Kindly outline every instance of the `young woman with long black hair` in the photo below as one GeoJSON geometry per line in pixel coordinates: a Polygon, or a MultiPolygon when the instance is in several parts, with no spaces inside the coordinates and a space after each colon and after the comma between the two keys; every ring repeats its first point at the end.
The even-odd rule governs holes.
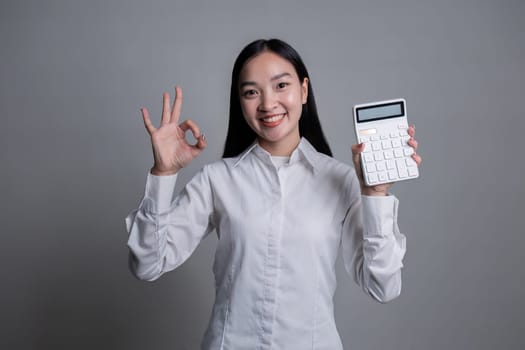
{"type": "MultiPolygon", "coordinates": [[[[140,279],[151,281],[182,264],[209,233],[215,231],[218,237],[214,266],[216,297],[210,321],[202,343],[202,349],[343,349],[333,315],[333,298],[336,285],[335,263],[340,248],[346,270],[368,295],[380,302],[387,302],[400,294],[402,260],[405,253],[405,237],[397,227],[397,198],[387,194],[390,184],[368,187],[363,184],[359,160],[364,144],[352,146],[354,167],[335,160],[321,129],[309,75],[298,53],[283,41],[273,39],[253,41],[241,51],[233,67],[231,88],[229,126],[222,160],[207,165],[172,199],[177,173],[191,162],[208,145],[198,125],[189,119],[180,123],[182,92],[178,86],[172,108],[167,92],[163,97],[163,110],[160,128],[154,126],[146,109],[142,109],[143,119],[153,145],[154,163],[147,180],[145,196],[139,207],[127,217],[131,270],[140,279]],[[189,144],[184,136],[189,130],[197,141],[189,144]]],[[[408,142],[414,150],[413,158],[419,166],[421,158],[416,152],[415,129],[411,126],[408,131],[411,138],[408,142]]]]}

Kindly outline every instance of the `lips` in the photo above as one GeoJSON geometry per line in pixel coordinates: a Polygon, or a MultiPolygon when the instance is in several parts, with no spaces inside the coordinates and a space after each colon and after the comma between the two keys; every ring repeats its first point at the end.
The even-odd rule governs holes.
{"type": "Polygon", "coordinates": [[[283,113],[279,114],[274,114],[261,118],[260,117],[260,121],[262,122],[262,124],[268,127],[273,127],[278,125],[283,121],[285,116],[286,116],[286,113],[283,113]]]}

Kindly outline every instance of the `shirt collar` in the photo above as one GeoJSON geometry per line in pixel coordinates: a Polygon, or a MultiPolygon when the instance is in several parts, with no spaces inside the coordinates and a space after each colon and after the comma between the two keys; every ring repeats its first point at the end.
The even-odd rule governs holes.
{"type": "Polygon", "coordinates": [[[248,148],[239,155],[233,166],[233,167],[237,167],[240,162],[244,160],[247,156],[249,154],[253,151],[254,148],[258,147],[258,144],[256,140],[255,142],[251,144],[248,148]]]}
{"type": "MultiPolygon", "coordinates": [[[[318,156],[319,158],[319,152],[312,146],[308,140],[302,137],[298,146],[292,153],[290,157],[290,164],[297,162],[304,162],[308,166],[314,171],[319,167],[318,156]]],[[[251,145],[240,155],[238,157],[233,166],[235,167],[239,165],[249,154],[253,153],[257,156],[262,160],[266,160],[271,162],[271,155],[267,151],[260,147],[257,141],[256,141],[251,145]]]]}

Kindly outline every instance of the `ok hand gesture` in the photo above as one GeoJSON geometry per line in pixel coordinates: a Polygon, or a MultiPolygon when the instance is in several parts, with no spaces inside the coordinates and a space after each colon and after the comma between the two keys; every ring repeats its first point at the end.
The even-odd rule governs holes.
{"type": "Polygon", "coordinates": [[[190,120],[186,120],[179,124],[179,120],[182,107],[182,90],[178,85],[175,89],[175,97],[173,105],[170,111],[170,97],[168,93],[163,93],[163,109],[160,127],[156,129],[151,120],[147,108],[141,108],[142,115],[146,129],[150,136],[153,149],[154,161],[154,165],[151,170],[151,174],[159,176],[175,174],[182,168],[188,165],[207,145],[206,141],[197,124],[190,120]],[[185,134],[189,129],[196,140],[195,144],[188,143],[185,138],[185,134]]]}

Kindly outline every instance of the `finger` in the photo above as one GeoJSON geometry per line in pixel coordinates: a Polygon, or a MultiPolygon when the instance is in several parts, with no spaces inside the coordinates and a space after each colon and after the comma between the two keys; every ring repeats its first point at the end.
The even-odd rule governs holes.
{"type": "Polygon", "coordinates": [[[412,156],[412,160],[413,158],[415,162],[416,162],[418,166],[420,166],[422,162],[422,157],[418,155],[420,154],[414,153],[412,156]]]}
{"type": "Polygon", "coordinates": [[[200,129],[196,123],[191,120],[186,120],[179,125],[179,127],[185,132],[190,129],[195,139],[199,139],[201,135],[200,130],[200,129]]]}
{"type": "Polygon", "coordinates": [[[416,151],[418,147],[418,142],[414,139],[412,138],[408,140],[407,144],[413,148],[414,150],[415,151],[416,151]]]}
{"type": "Polygon", "coordinates": [[[364,151],[365,147],[365,144],[363,143],[359,143],[361,144],[355,144],[351,146],[353,161],[355,162],[359,162],[360,153],[364,151]]]}
{"type": "Polygon", "coordinates": [[[351,146],[352,154],[354,155],[358,155],[362,152],[364,151],[365,147],[365,143],[361,143],[359,144],[355,144],[351,146]]]}
{"type": "Polygon", "coordinates": [[[202,132],[200,136],[197,140],[197,144],[195,146],[198,148],[202,150],[206,148],[208,145],[204,134],[202,132]]]}
{"type": "Polygon", "coordinates": [[[193,157],[197,157],[207,146],[207,143],[205,139],[204,134],[201,134],[201,135],[198,139],[196,144],[195,145],[191,145],[190,147],[192,154],[193,157]]]}
{"type": "Polygon", "coordinates": [[[182,91],[181,87],[177,86],[175,88],[175,97],[172,110],[171,113],[171,122],[174,123],[178,123],[181,114],[182,106],[182,97],[183,99],[182,91]]]}
{"type": "Polygon", "coordinates": [[[145,108],[141,108],[141,111],[145,127],[148,133],[151,135],[156,129],[150,119],[148,110],[145,108]]]}
{"type": "Polygon", "coordinates": [[[165,92],[163,94],[163,109],[161,121],[161,126],[169,123],[170,121],[170,98],[169,93],[165,92]]]}
{"type": "Polygon", "coordinates": [[[361,168],[361,164],[360,160],[361,152],[363,152],[365,148],[365,144],[363,143],[359,143],[361,144],[356,144],[351,146],[352,154],[352,158],[354,165],[355,170],[361,186],[363,186],[363,177],[361,168]]]}
{"type": "Polygon", "coordinates": [[[409,135],[413,138],[415,137],[415,125],[413,124],[410,126],[409,127],[407,131],[409,135]]]}

